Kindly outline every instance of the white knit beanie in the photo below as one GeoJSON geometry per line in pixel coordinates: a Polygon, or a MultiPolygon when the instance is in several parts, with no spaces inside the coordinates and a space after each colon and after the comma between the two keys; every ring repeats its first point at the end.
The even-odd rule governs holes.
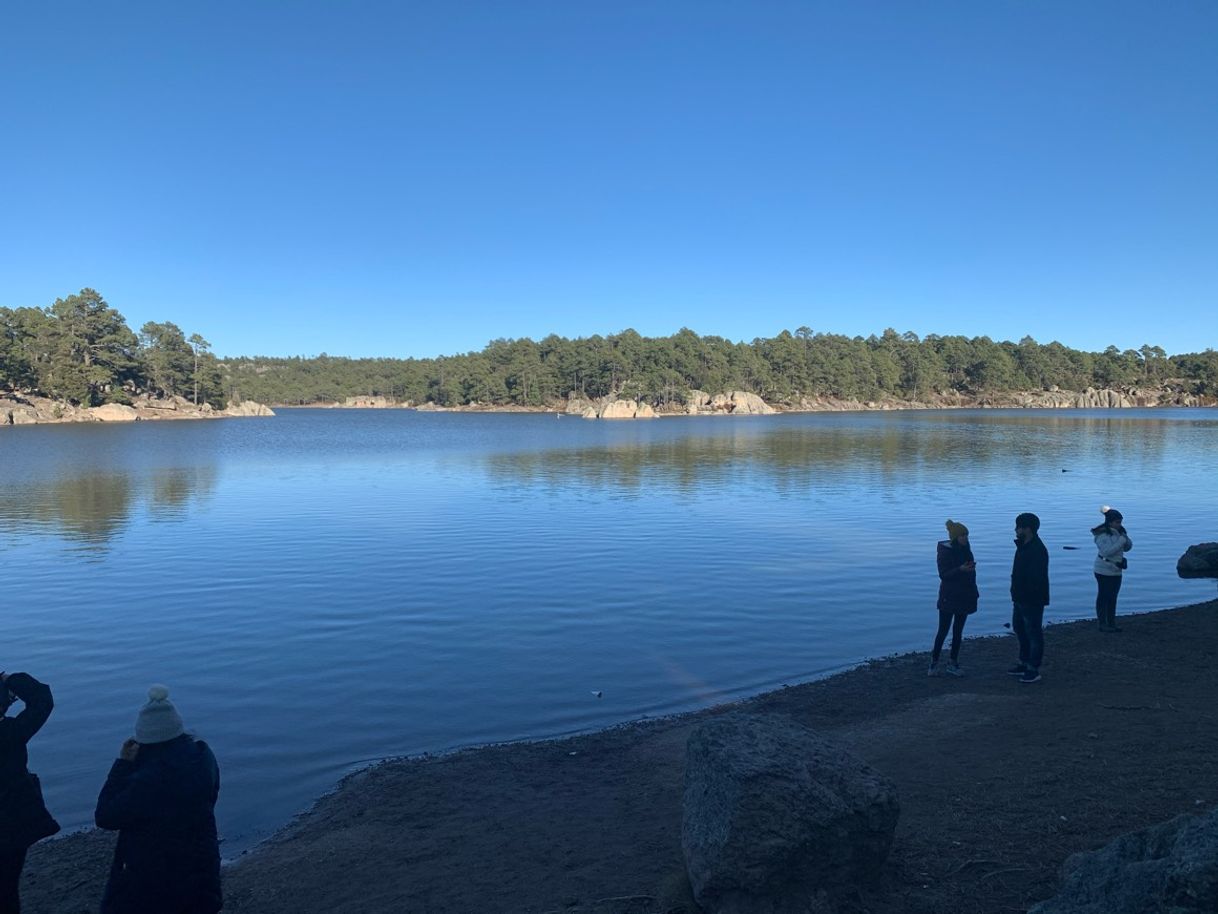
{"type": "Polygon", "coordinates": [[[169,699],[169,689],[162,685],[153,685],[148,691],[149,701],[139,710],[135,730],[135,740],[142,744],[153,744],[169,741],[183,734],[184,730],[183,721],[176,708],[169,699]]]}

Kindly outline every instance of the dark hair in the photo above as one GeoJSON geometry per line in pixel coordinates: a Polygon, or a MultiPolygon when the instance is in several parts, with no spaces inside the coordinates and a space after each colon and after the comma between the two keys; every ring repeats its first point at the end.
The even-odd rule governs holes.
{"type": "Polygon", "coordinates": [[[1034,513],[1026,512],[1018,515],[1015,521],[1016,528],[1030,528],[1034,533],[1038,532],[1040,525],[1040,519],[1034,513]]]}
{"type": "Polygon", "coordinates": [[[1110,508],[1104,512],[1104,522],[1101,524],[1091,529],[1092,535],[1097,535],[1103,532],[1111,522],[1115,521],[1123,534],[1124,530],[1120,523],[1123,519],[1123,515],[1116,509],[1110,508]]]}

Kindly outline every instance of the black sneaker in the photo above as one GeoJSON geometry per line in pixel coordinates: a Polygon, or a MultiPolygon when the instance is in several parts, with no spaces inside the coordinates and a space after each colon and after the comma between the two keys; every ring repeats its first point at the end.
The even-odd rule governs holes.
{"type": "Polygon", "coordinates": [[[1020,683],[1025,684],[1029,684],[1038,682],[1041,680],[1041,676],[1037,670],[1027,669],[1022,675],[1019,680],[1020,683]]]}
{"type": "Polygon", "coordinates": [[[1021,676],[1026,673],[1028,668],[1025,664],[1019,664],[1007,670],[1007,674],[1014,676],[1021,676]]]}

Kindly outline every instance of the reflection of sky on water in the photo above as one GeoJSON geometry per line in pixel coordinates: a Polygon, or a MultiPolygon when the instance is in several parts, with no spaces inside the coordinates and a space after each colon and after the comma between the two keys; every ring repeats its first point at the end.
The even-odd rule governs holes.
{"type": "Polygon", "coordinates": [[[866,656],[926,646],[934,616],[934,546],[949,515],[971,526],[983,604],[968,630],[975,635],[1003,630],[1014,514],[1036,510],[1053,560],[1053,618],[1087,618],[1093,610],[1090,527],[1102,501],[1122,507],[1136,543],[1120,604],[1125,612],[1212,597],[1214,581],[1178,581],[1173,562],[1189,543],[1213,538],[1216,412],[823,414],[740,419],[690,418],[614,423],[540,417],[303,410],[268,419],[0,430],[0,560],[10,572],[4,594],[5,668],[28,667],[54,684],[60,707],[32,750],[54,808],[66,824],[81,824],[149,681],[169,680],[191,724],[218,747],[226,778],[220,816],[233,851],[282,822],[360,760],[497,739],[554,734],[688,708],[825,673],[866,656]]]}

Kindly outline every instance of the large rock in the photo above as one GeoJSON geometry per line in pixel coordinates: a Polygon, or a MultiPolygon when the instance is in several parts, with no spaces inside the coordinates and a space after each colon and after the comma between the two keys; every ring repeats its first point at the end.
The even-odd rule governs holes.
{"type": "Polygon", "coordinates": [[[239,403],[231,403],[223,412],[225,416],[248,417],[275,416],[274,412],[269,407],[254,401],[246,400],[239,403]]]}
{"type": "Polygon", "coordinates": [[[1156,826],[1122,836],[1097,851],[1072,855],[1063,865],[1061,890],[1057,896],[1032,908],[1028,914],[1212,914],[1218,910],[1218,807],[1201,816],[1181,816],[1156,826]]]}
{"type": "Polygon", "coordinates": [[[1128,397],[1117,391],[1109,389],[1097,389],[1088,388],[1076,398],[1075,406],[1079,408],[1128,408],[1134,405],[1133,401],[1128,397]]]}
{"type": "Polygon", "coordinates": [[[1211,542],[1190,546],[1178,560],[1177,567],[1178,576],[1186,578],[1197,577],[1218,577],[1218,543],[1211,542]]]}
{"type": "Polygon", "coordinates": [[[16,406],[11,408],[0,409],[0,425],[5,424],[14,425],[37,424],[39,420],[38,412],[31,407],[16,406]]]}
{"type": "Polygon", "coordinates": [[[88,410],[88,414],[96,420],[106,422],[123,422],[136,421],[139,417],[136,409],[130,406],[116,403],[109,403],[97,407],[93,407],[88,410]]]}
{"type": "Polygon", "coordinates": [[[741,391],[735,391],[730,394],[731,405],[731,414],[736,415],[765,415],[774,414],[776,411],[757,395],[752,393],[741,391]]]}
{"type": "Polygon", "coordinates": [[[782,717],[735,714],[716,718],[697,728],[688,740],[682,835],[682,846],[695,898],[708,914],[802,914],[823,904],[824,895],[874,877],[891,848],[899,810],[895,786],[868,765],[802,726],[782,717]]]}
{"type": "Polygon", "coordinates": [[[634,418],[637,408],[637,402],[633,400],[618,399],[610,402],[604,405],[600,413],[600,418],[605,419],[619,419],[634,418]]]}
{"type": "Polygon", "coordinates": [[[347,397],[344,402],[343,406],[348,408],[386,409],[397,405],[396,399],[378,395],[369,395],[367,396],[359,396],[347,397]]]}
{"type": "Polygon", "coordinates": [[[656,418],[655,413],[651,406],[645,403],[641,403],[632,399],[615,399],[604,404],[600,409],[599,418],[610,419],[656,418]]]}

